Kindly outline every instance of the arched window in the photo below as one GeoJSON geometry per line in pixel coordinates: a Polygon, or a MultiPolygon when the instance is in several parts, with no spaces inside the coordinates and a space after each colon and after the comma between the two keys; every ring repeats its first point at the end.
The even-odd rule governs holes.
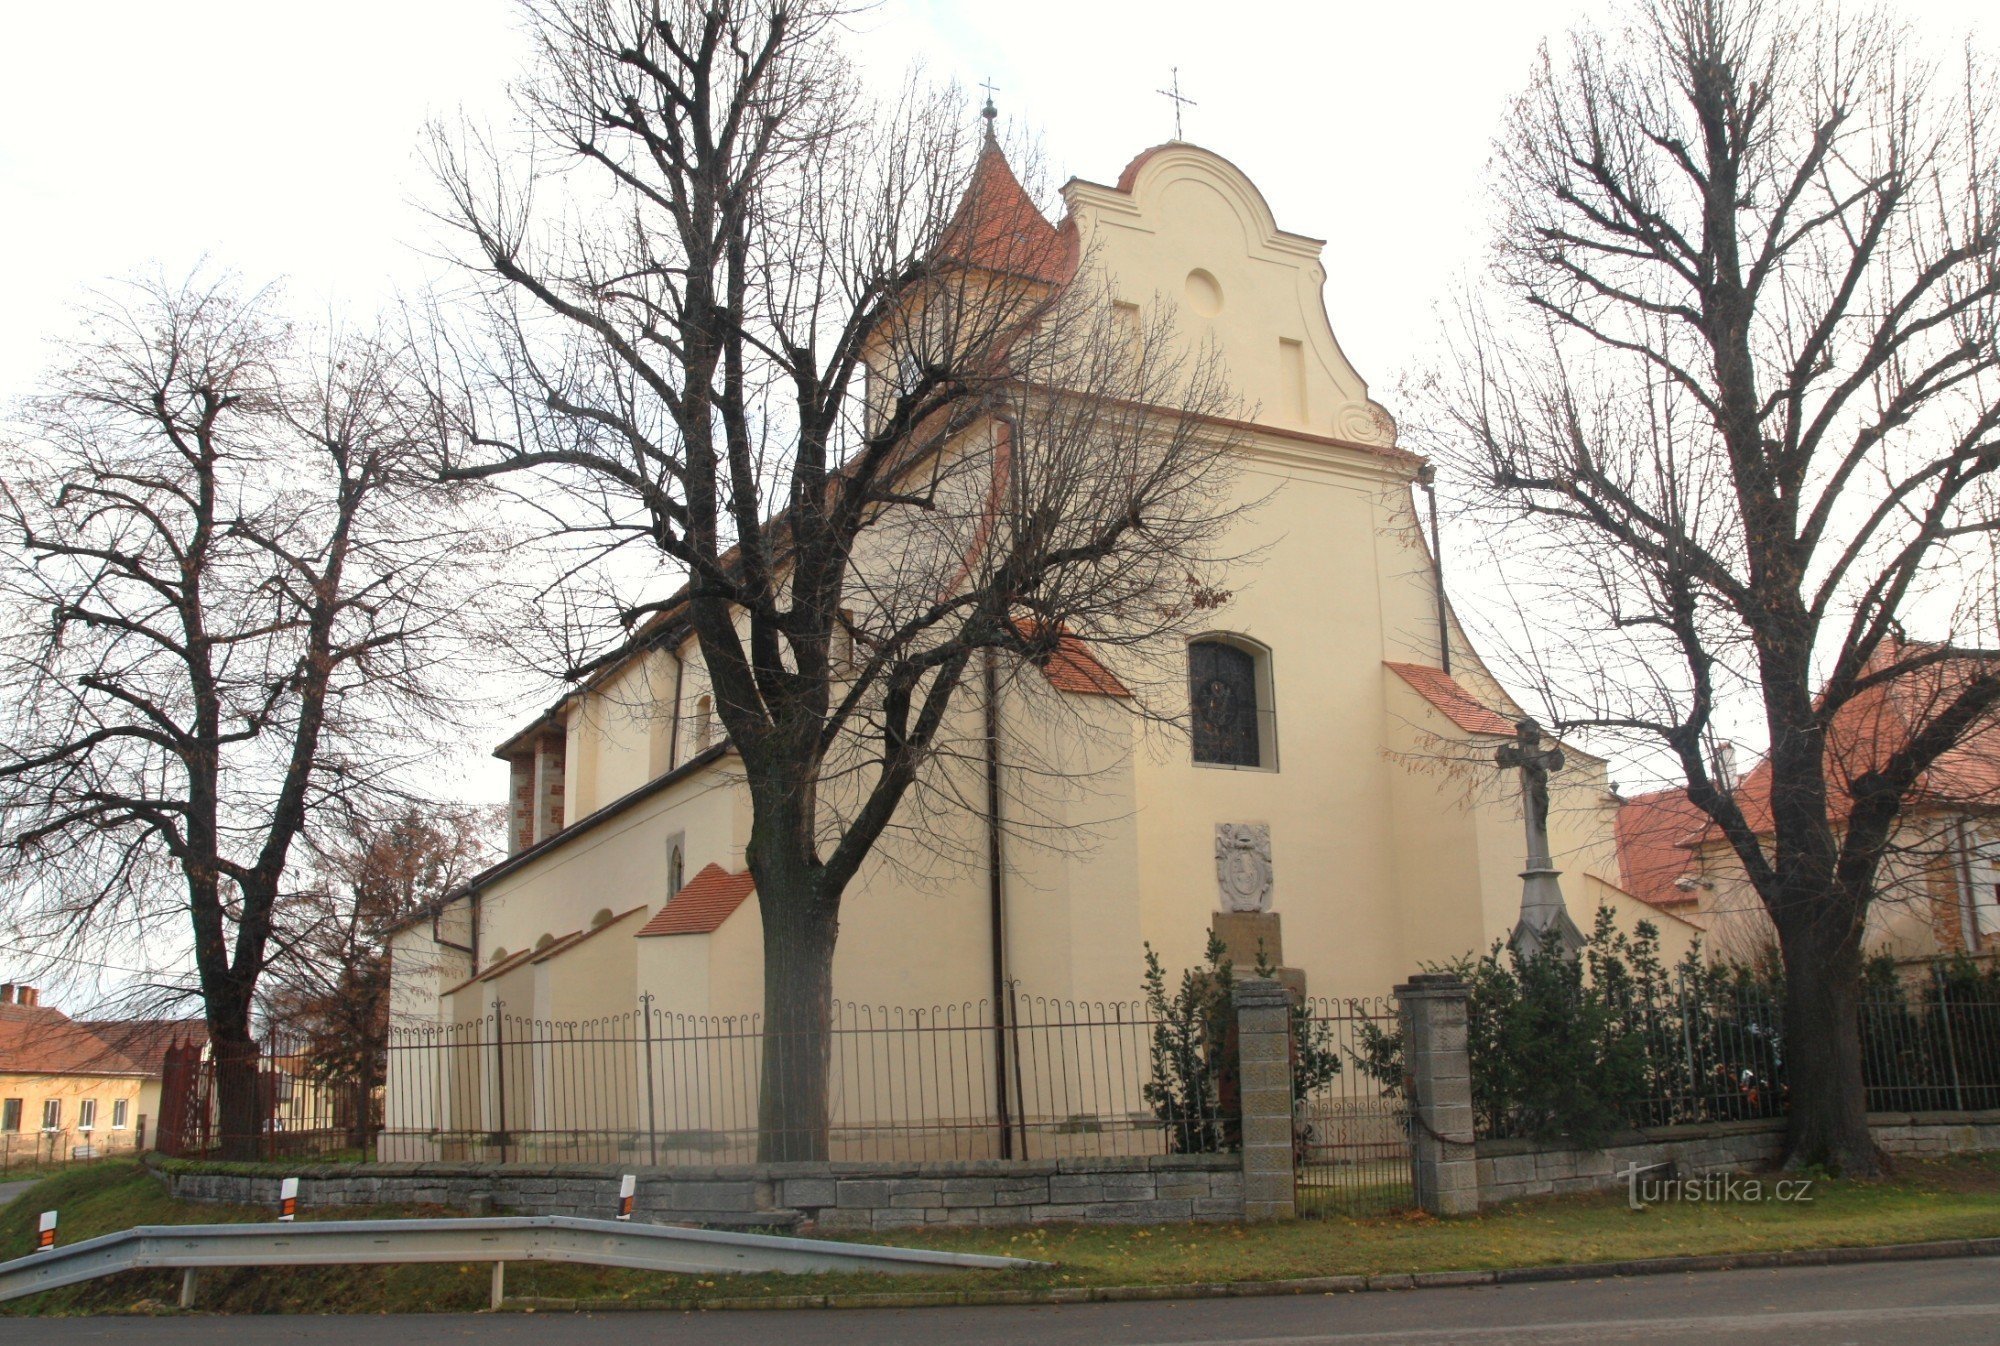
{"type": "Polygon", "coordinates": [[[1193,760],[1200,764],[1254,768],[1275,766],[1267,655],[1258,647],[1227,637],[1204,637],[1189,644],[1189,673],[1193,760]]]}
{"type": "Polygon", "coordinates": [[[712,698],[705,694],[697,698],[695,705],[694,724],[695,748],[696,752],[706,751],[713,743],[713,707],[712,698]]]}
{"type": "Polygon", "coordinates": [[[666,900],[671,900],[685,885],[685,875],[684,836],[677,833],[667,841],[667,853],[666,900]]]}

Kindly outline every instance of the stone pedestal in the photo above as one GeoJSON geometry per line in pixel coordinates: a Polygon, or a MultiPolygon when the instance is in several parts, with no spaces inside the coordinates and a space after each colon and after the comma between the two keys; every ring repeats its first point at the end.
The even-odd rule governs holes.
{"type": "Polygon", "coordinates": [[[1239,1056],[1244,1218],[1248,1221],[1291,1219],[1295,1214],[1294,1138],[1290,1032],[1291,1000],[1287,990],[1274,980],[1250,977],[1233,982],[1239,1056]]]}
{"type": "Polygon", "coordinates": [[[1303,1000],[1306,992],[1306,978],[1303,970],[1284,966],[1281,921],[1277,912],[1220,911],[1212,915],[1211,931],[1222,943],[1236,977],[1257,977],[1260,960],[1271,969],[1270,976],[1278,982],[1297,1000],[1303,1000]]]}
{"type": "Polygon", "coordinates": [[[1434,1215],[1476,1214],[1479,1198],[1467,1035],[1467,985],[1454,976],[1426,974],[1396,987],[1403,1033],[1407,1096],[1412,1115],[1413,1186],[1419,1206],[1434,1215]]]}

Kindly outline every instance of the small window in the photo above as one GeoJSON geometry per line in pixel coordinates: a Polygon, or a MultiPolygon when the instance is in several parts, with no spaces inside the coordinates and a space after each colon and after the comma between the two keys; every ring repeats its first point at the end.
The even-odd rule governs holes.
{"type": "Polygon", "coordinates": [[[828,659],[830,671],[836,677],[852,674],[856,669],[852,610],[843,608],[838,611],[830,636],[828,659]]]}
{"type": "Polygon", "coordinates": [[[712,745],[714,728],[713,723],[713,702],[709,694],[698,697],[695,706],[694,725],[695,748],[697,753],[705,751],[712,745]]]}
{"type": "Polygon", "coordinates": [[[130,1101],[126,1099],[118,1099],[113,1101],[112,1118],[112,1127],[116,1130],[129,1129],[129,1107],[130,1101]]]}
{"type": "Polygon", "coordinates": [[[680,834],[668,840],[666,860],[666,887],[665,900],[671,900],[685,885],[685,866],[684,839],[680,834]]]}
{"type": "Polygon", "coordinates": [[[19,1098],[8,1098],[0,1102],[0,1132],[11,1133],[19,1132],[22,1126],[23,1112],[23,1100],[19,1098]]]}
{"type": "Polygon", "coordinates": [[[1189,647],[1190,712],[1194,761],[1200,764],[1246,768],[1275,767],[1273,723],[1267,656],[1261,649],[1232,638],[1212,637],[1192,642],[1189,647]]]}
{"type": "Polygon", "coordinates": [[[93,1099],[83,1099],[79,1105],[77,1126],[80,1131],[90,1131],[95,1129],[97,1111],[97,1101],[93,1099]]]}
{"type": "Polygon", "coordinates": [[[62,1104],[60,1099],[49,1099],[44,1101],[42,1120],[42,1131],[55,1131],[61,1129],[62,1119],[62,1104]]]}

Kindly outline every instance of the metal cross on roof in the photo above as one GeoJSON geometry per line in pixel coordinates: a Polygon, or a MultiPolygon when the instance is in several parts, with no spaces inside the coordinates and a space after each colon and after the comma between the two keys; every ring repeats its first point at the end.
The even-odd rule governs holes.
{"type": "Polygon", "coordinates": [[[1182,118],[1184,106],[1197,106],[1196,100],[1187,97],[1180,92],[1178,81],[1178,66],[1170,67],[1170,88],[1155,91],[1173,102],[1175,126],[1174,138],[1177,142],[1182,139],[1182,118]]]}

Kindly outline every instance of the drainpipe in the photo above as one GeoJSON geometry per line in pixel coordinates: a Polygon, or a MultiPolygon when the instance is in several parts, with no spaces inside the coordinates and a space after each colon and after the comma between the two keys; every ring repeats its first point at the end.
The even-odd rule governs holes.
{"type": "Polygon", "coordinates": [[[666,769],[670,772],[678,766],[678,753],[682,695],[685,664],[677,646],[671,651],[676,663],[676,673],[671,711],[669,757],[666,769]]]}
{"type": "Polygon", "coordinates": [[[1448,675],[1451,671],[1451,649],[1447,609],[1442,568],[1442,555],[1439,529],[1437,500],[1434,487],[1436,472],[1434,465],[1426,463],[1419,468],[1416,480],[1427,496],[1430,533],[1430,549],[1433,561],[1435,593],[1435,604],[1439,651],[1440,669],[1448,675]]]}
{"type": "Polygon", "coordinates": [[[998,1106],[1000,1159],[1014,1158],[1013,1127],[1010,1107],[1008,1017],[1010,994],[1006,973],[1003,859],[1000,810],[999,717],[995,653],[990,647],[982,651],[983,706],[985,741],[986,813],[995,1045],[994,1084],[998,1106]]]}

